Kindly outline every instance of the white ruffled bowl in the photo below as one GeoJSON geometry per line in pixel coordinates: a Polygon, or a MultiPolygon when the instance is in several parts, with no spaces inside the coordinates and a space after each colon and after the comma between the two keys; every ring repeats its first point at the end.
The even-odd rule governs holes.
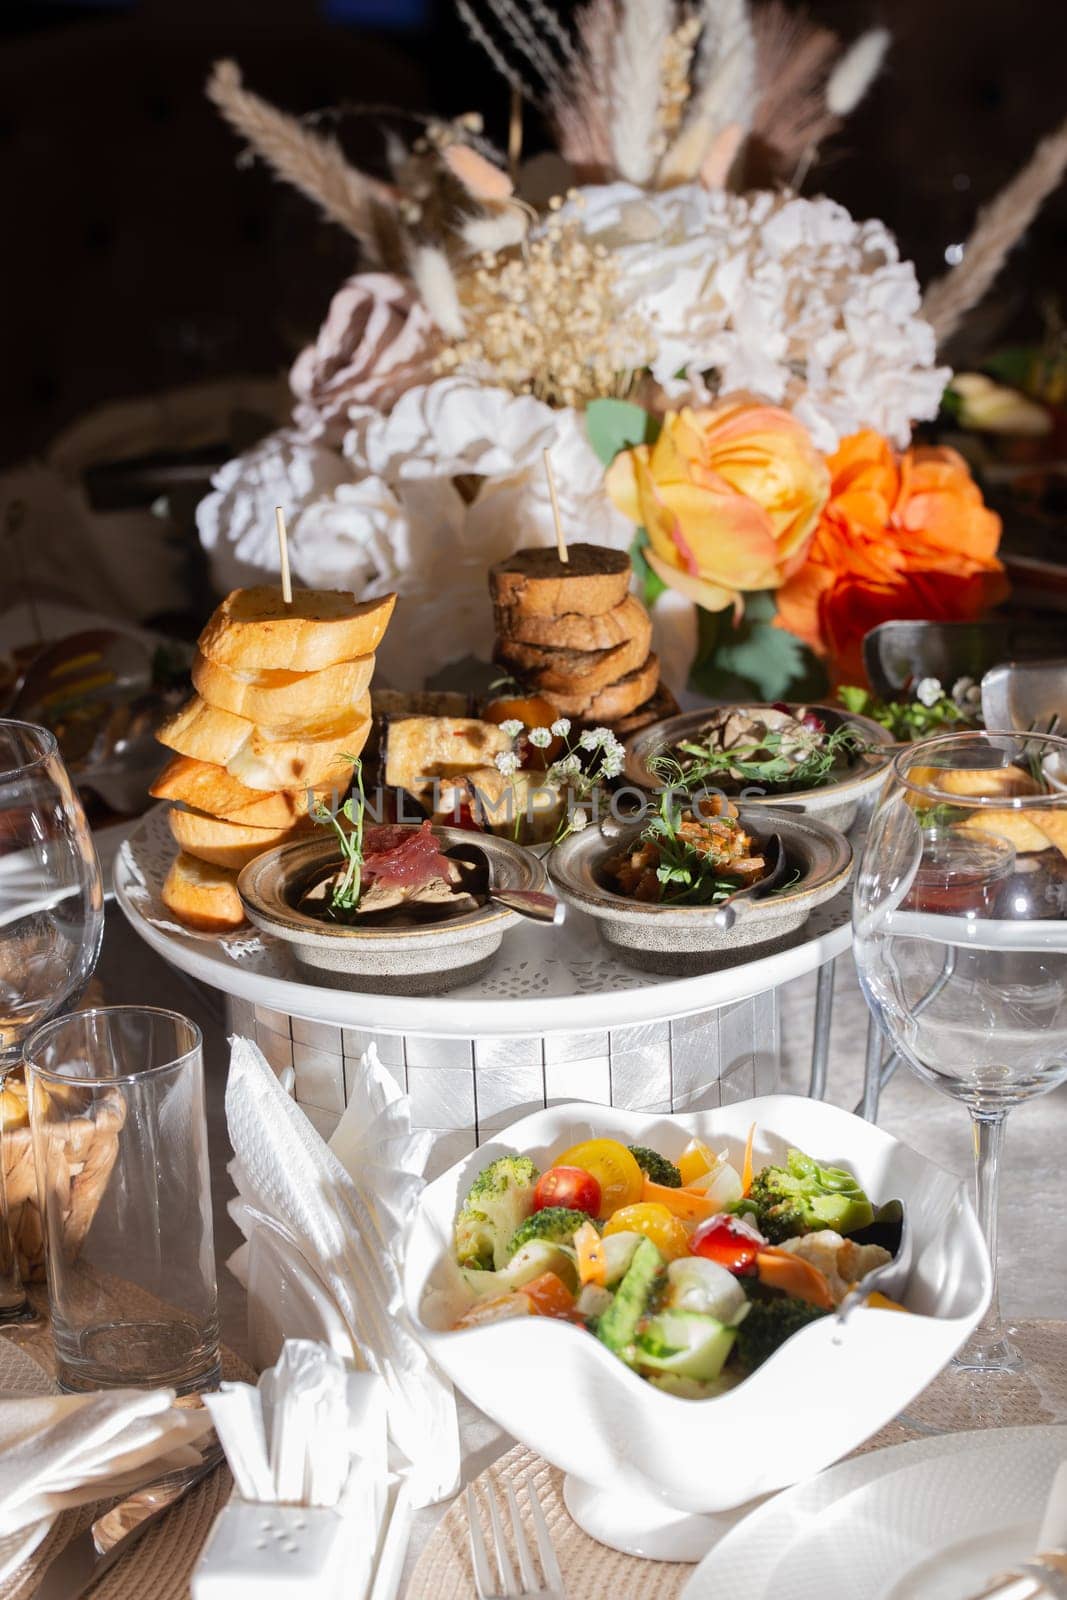
{"type": "Polygon", "coordinates": [[[713,1516],[812,1475],[860,1445],[903,1409],[941,1370],[975,1327],[990,1297],[992,1269],[964,1184],[882,1130],[838,1108],[799,1097],[773,1096],[688,1115],[660,1116],[586,1104],[555,1106],[516,1122],[425,1188],[407,1231],[403,1289],[408,1314],[427,1351],[462,1392],[509,1433],[568,1474],[564,1495],[572,1515],[590,1534],[617,1548],[660,1559],[697,1560],[735,1519],[713,1516]],[[903,1298],[912,1315],[860,1306],[843,1322],[831,1315],[807,1325],[738,1387],[710,1400],[689,1400],[666,1394],[641,1379],[587,1332],[567,1323],[532,1317],[456,1332],[451,1325],[470,1300],[450,1253],[454,1215],[478,1170],[509,1149],[529,1154],[544,1171],[554,1154],[585,1138],[606,1135],[676,1155],[694,1133],[716,1149],[729,1146],[738,1167],[750,1123],[755,1121],[756,1167],[782,1158],[792,1144],[824,1163],[849,1165],[876,1203],[900,1198],[913,1234],[913,1265],[903,1298]]]}

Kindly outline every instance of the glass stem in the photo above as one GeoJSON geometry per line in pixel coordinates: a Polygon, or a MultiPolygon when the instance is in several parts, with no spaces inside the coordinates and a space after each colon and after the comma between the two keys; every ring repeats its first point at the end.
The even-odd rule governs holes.
{"type": "Polygon", "coordinates": [[[1005,1125],[1005,1112],[980,1113],[971,1108],[975,1164],[977,1216],[987,1245],[992,1266],[992,1289],[989,1304],[976,1330],[957,1358],[959,1364],[968,1368],[991,1369],[1013,1369],[1019,1365],[1019,1356],[1005,1336],[999,1305],[998,1242],[999,1182],[1005,1125]]]}

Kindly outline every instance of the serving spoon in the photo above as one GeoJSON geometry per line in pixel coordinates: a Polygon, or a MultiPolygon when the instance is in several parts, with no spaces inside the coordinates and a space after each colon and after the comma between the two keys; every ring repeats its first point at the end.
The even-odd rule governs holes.
{"type": "Polygon", "coordinates": [[[769,870],[755,883],[736,890],[719,903],[713,919],[715,927],[727,932],[735,923],[738,910],[772,892],[784,883],[788,869],[788,858],[780,835],[772,832],[763,843],[764,858],[769,864],[769,870]]]}

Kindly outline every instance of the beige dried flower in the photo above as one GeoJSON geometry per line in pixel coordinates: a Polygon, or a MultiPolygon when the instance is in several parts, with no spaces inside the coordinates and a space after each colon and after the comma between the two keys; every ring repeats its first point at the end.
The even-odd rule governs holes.
{"type": "Polygon", "coordinates": [[[694,14],[684,19],[672,32],[666,43],[662,61],[659,118],[663,147],[680,128],[690,95],[690,70],[696,44],[701,32],[701,18],[694,14]]]}
{"type": "Polygon", "coordinates": [[[628,394],[636,371],[650,359],[654,345],[643,320],[620,309],[615,292],[619,267],[605,247],[591,243],[575,220],[562,220],[552,207],[540,233],[520,251],[485,256],[457,280],[466,332],[437,357],[437,372],[464,372],[557,406],[581,406],[597,396],[628,394]]]}

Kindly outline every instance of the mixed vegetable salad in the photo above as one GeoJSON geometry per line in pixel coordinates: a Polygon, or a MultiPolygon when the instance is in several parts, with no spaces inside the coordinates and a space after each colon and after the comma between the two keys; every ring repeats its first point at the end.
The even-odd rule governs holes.
{"type": "MultiPolygon", "coordinates": [[[[638,1374],[664,1391],[687,1398],[711,1398],[744,1379],[797,1330],[834,1310],[853,1286],[893,1257],[900,1245],[903,1212],[898,1201],[877,1210],[848,1169],[825,1166],[791,1148],[784,1163],[752,1171],[752,1130],[741,1171],[698,1139],[691,1139],[674,1162],[656,1150],[597,1137],[562,1151],[543,1174],[528,1156],[510,1153],[493,1160],[476,1178],[455,1220],[454,1256],[475,1299],[454,1326],[464,1329],[529,1314],[564,1319],[585,1328],[638,1374]]],[[[872,1291],[867,1303],[899,1310],[895,1303],[872,1291]]]]}

